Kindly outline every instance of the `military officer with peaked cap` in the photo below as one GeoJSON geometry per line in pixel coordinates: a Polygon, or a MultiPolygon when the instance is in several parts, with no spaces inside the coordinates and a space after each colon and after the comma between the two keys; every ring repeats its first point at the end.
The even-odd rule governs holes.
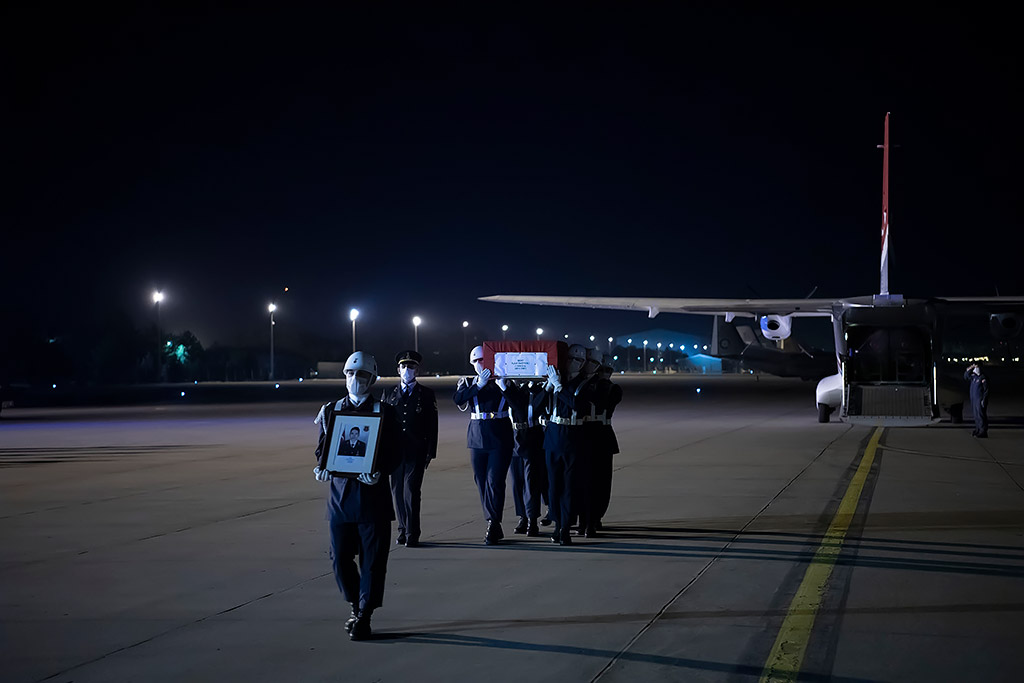
{"type": "Polygon", "coordinates": [[[511,462],[513,447],[513,428],[508,416],[505,394],[507,387],[503,377],[493,381],[491,370],[483,365],[483,346],[477,346],[471,351],[470,360],[478,374],[474,379],[460,378],[453,398],[456,405],[472,407],[467,433],[467,446],[471,452],[471,463],[487,525],[484,542],[487,546],[498,543],[504,536],[501,524],[506,492],[506,478],[511,462]]]}
{"type": "Polygon", "coordinates": [[[420,542],[421,489],[425,471],[437,452],[438,426],[438,410],[434,391],[416,380],[423,356],[415,350],[405,350],[396,355],[400,383],[385,394],[384,401],[395,407],[401,432],[401,464],[391,475],[391,485],[398,522],[398,534],[396,543],[415,548],[420,542]]]}

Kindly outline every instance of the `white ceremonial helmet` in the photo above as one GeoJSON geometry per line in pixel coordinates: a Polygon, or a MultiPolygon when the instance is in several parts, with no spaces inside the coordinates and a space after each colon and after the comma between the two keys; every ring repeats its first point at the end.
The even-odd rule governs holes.
{"type": "Polygon", "coordinates": [[[375,357],[371,354],[365,353],[361,351],[356,351],[350,355],[346,361],[344,368],[346,372],[350,370],[357,371],[365,371],[377,376],[377,367],[375,357]]]}
{"type": "Polygon", "coordinates": [[[474,347],[470,353],[469,360],[471,364],[480,361],[484,358],[484,351],[483,346],[479,345],[474,347]]]}
{"type": "Polygon", "coordinates": [[[581,362],[586,362],[588,351],[582,344],[572,344],[568,350],[568,356],[569,360],[577,360],[581,362]]]}

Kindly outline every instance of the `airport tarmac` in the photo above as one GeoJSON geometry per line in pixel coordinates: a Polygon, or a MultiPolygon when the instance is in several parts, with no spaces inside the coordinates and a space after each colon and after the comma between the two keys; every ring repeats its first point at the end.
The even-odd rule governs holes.
{"type": "Polygon", "coordinates": [[[991,439],[973,439],[970,424],[885,429],[816,422],[812,383],[766,378],[677,376],[623,379],[624,399],[614,418],[619,443],[612,499],[602,536],[566,547],[510,534],[515,521],[508,498],[503,545],[483,546],[484,524],[465,446],[466,417],[449,401],[453,378],[429,379],[441,398],[439,457],[426,473],[423,494],[423,547],[391,550],[385,605],[374,614],[374,640],[351,643],[342,628],[349,611],[330,573],[324,499],[328,488],[312,479],[318,400],[242,405],[165,405],[131,408],[5,409],[0,424],[0,675],[5,683],[29,681],[418,681],[724,681],[777,680],[838,681],[1018,681],[1024,657],[1024,400],[993,395],[991,439]]]}

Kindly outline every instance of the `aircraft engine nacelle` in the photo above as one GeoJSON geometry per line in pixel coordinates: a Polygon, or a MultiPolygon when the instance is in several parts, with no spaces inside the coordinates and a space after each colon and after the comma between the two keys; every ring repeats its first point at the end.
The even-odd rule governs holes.
{"type": "Polygon", "coordinates": [[[788,315],[784,316],[774,315],[768,315],[760,317],[760,327],[765,338],[774,341],[787,339],[791,335],[792,329],[792,317],[788,315]]]}
{"type": "Polygon", "coordinates": [[[1021,332],[1024,327],[1024,320],[1020,314],[1012,313],[1005,313],[1003,314],[992,314],[990,317],[990,327],[992,335],[998,340],[1009,339],[1017,337],[1021,332]]]}

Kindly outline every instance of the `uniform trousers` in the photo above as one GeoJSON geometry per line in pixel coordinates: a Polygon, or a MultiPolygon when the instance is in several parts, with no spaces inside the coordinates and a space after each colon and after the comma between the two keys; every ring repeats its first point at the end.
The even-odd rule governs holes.
{"type": "Polygon", "coordinates": [[[330,527],[332,561],[336,582],[347,601],[360,609],[373,610],[382,605],[385,584],[391,525],[390,521],[361,523],[332,521],[330,527]],[[359,555],[358,566],[354,558],[359,555]]]}
{"type": "Polygon", "coordinates": [[[975,432],[979,434],[987,434],[988,427],[987,406],[984,406],[981,401],[972,401],[972,409],[975,425],[975,432]]]}
{"type": "Polygon", "coordinates": [[[600,522],[607,511],[610,501],[613,472],[613,453],[602,452],[594,454],[594,466],[592,470],[594,477],[592,484],[592,494],[591,507],[592,511],[589,516],[591,523],[600,522]]]}
{"type": "Polygon", "coordinates": [[[474,480],[477,486],[483,511],[486,519],[498,523],[502,521],[502,512],[505,502],[505,496],[506,478],[512,457],[510,449],[471,449],[471,463],[474,475],[474,480]]]}
{"type": "Polygon", "coordinates": [[[562,452],[547,451],[546,460],[549,489],[549,499],[550,509],[556,528],[560,530],[566,530],[570,528],[573,509],[573,497],[575,485],[575,475],[576,453],[573,448],[562,452]]]}
{"type": "Polygon", "coordinates": [[[400,466],[390,475],[390,483],[395,506],[399,533],[406,533],[408,537],[415,541],[419,540],[421,531],[420,522],[421,500],[421,490],[424,476],[425,464],[423,457],[418,454],[408,455],[403,456],[400,466]]]}
{"type": "Polygon", "coordinates": [[[546,498],[547,478],[543,451],[519,452],[512,457],[510,471],[516,516],[534,520],[539,517],[542,498],[546,498]]]}

